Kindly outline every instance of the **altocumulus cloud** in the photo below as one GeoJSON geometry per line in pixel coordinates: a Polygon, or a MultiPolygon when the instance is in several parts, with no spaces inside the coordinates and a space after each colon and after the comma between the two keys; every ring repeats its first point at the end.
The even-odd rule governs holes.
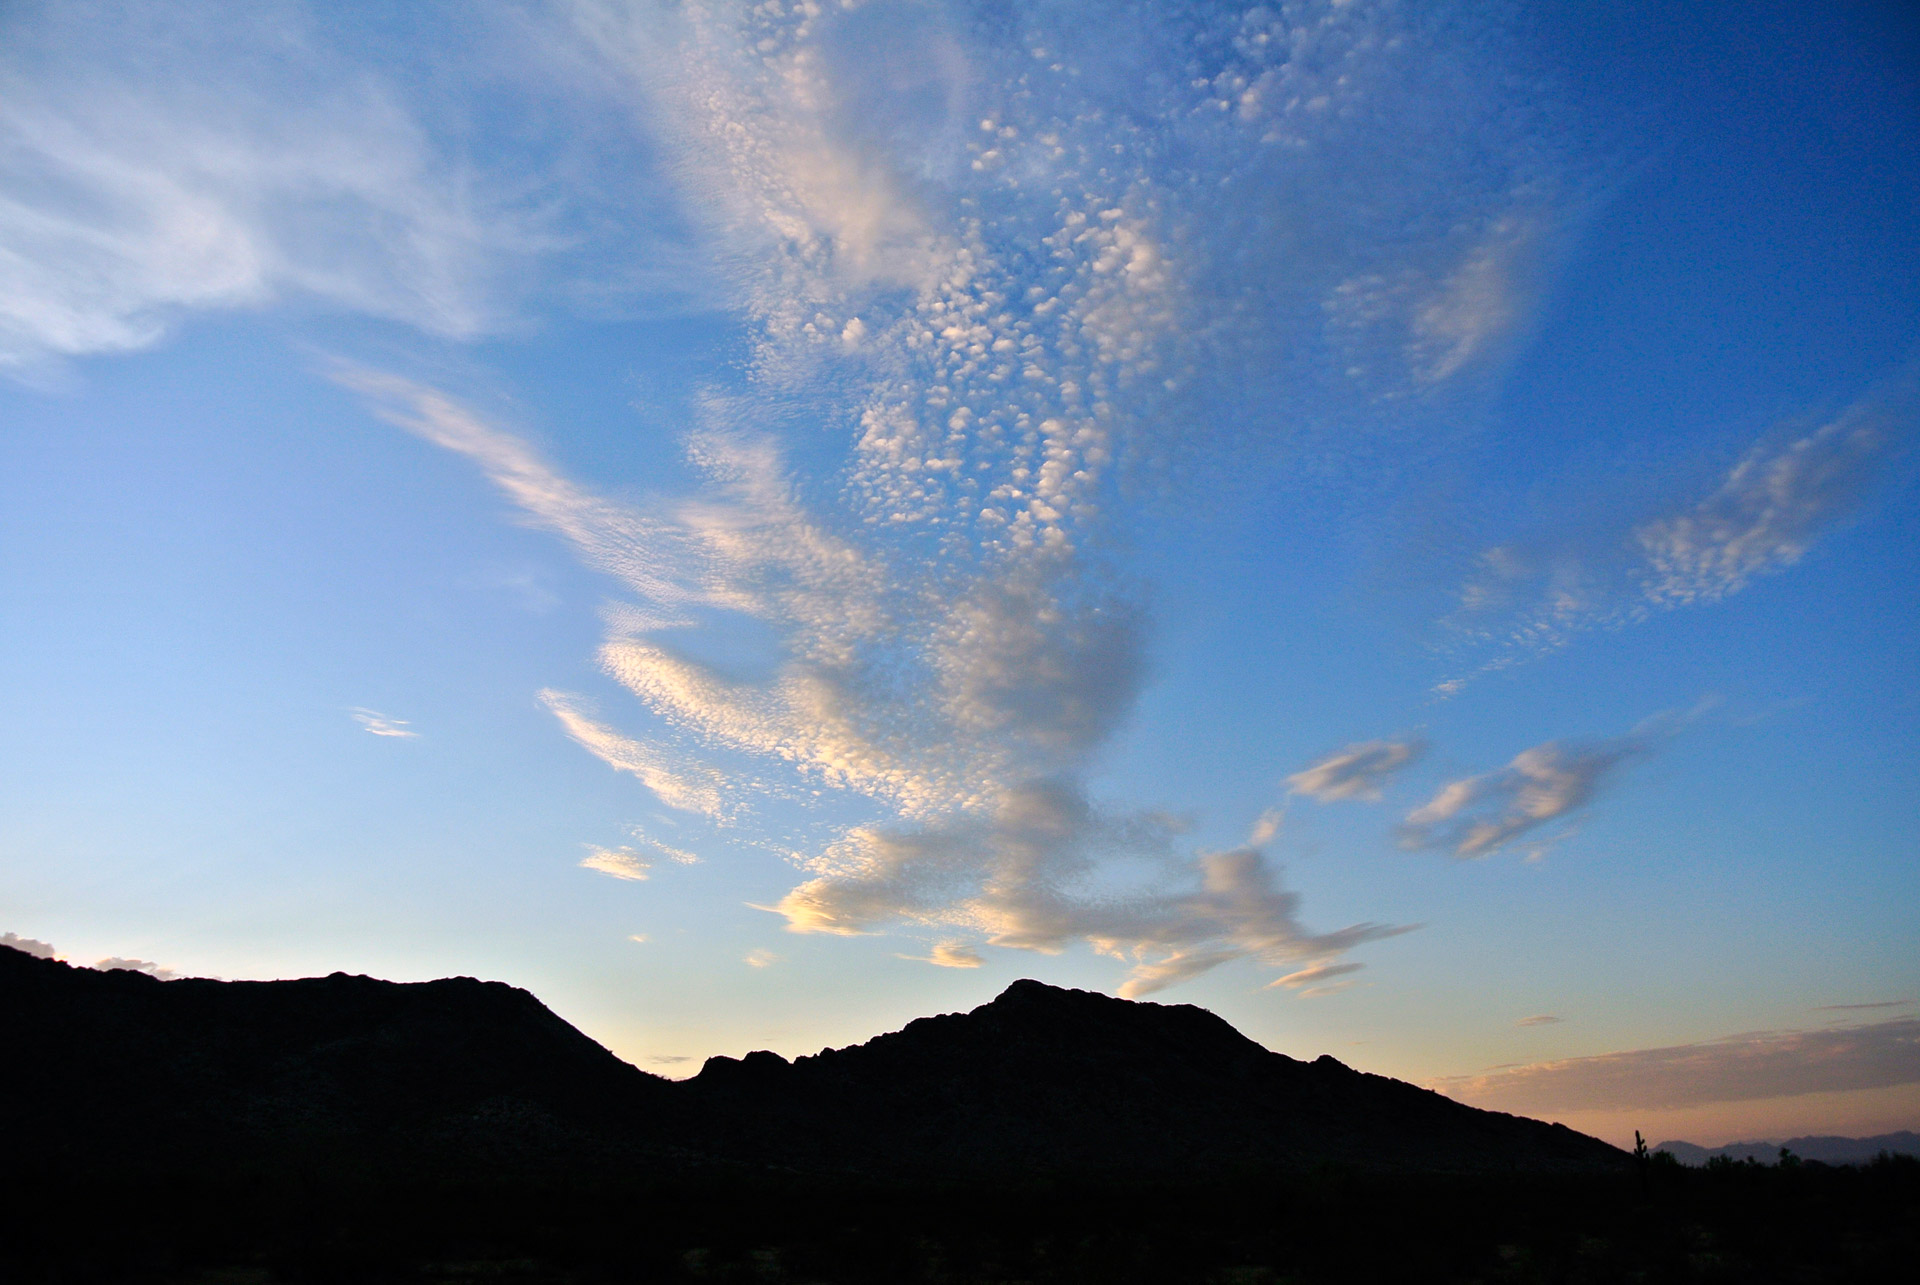
{"type": "MultiPolygon", "coordinates": [[[[1473,20],[1436,25],[1366,0],[1283,11],[1220,5],[1057,5],[984,20],[979,6],[700,6],[672,12],[581,0],[548,35],[597,69],[591,83],[667,153],[726,295],[755,339],[747,390],[706,395],[684,436],[703,489],[682,502],[618,503],[559,473],[523,441],[443,391],[363,368],[335,372],[396,425],[474,462],[530,521],[557,534],[631,596],[609,613],[598,661],[649,716],[646,732],[621,731],[567,692],[542,695],[568,736],[675,807],[746,825],[756,797],[818,790],[861,801],[880,815],[794,854],[806,877],[776,907],[795,932],[860,933],[929,925],[1005,947],[1055,952],[1081,941],[1126,963],[1126,991],[1141,994],[1239,958],[1297,973],[1399,929],[1374,923],[1314,931],[1258,843],[1228,852],[1191,852],[1168,817],[1102,806],[1084,782],[1145,683],[1152,622],[1121,555],[1142,516],[1128,478],[1161,477],[1170,463],[1250,451],[1269,464],[1313,437],[1275,409],[1305,387],[1395,396],[1442,383],[1487,362],[1527,306],[1531,262],[1553,230],[1552,176],[1528,133],[1533,116],[1496,78],[1459,71],[1501,55],[1475,44],[1473,20]],[[731,612],[772,632],[782,657],[771,677],[748,681],[697,660],[684,632],[731,612]],[[820,468],[819,423],[843,433],[839,466],[820,468]]],[[[1320,797],[1362,797],[1398,764],[1379,760],[1326,771],[1320,797]]]]}
{"type": "Polygon", "coordinates": [[[1755,1032],[1712,1041],[1529,1064],[1432,1082],[1432,1088],[1474,1105],[1524,1114],[1570,1111],[1660,1110],[1811,1093],[1879,1088],[1920,1082],[1920,1020],[1903,1019],[1839,1029],[1755,1032]]]}
{"type": "MultiPolygon", "coordinates": [[[[1799,563],[1820,539],[1856,513],[1914,433],[1919,376],[1911,365],[1819,428],[1783,440],[1776,434],[1752,446],[1709,493],[1639,522],[1595,532],[1580,544],[1543,552],[1515,545],[1487,549],[1459,594],[1460,610],[1447,621],[1462,636],[1497,650],[1475,673],[1503,668],[1528,655],[1558,649],[1586,630],[1642,622],[1656,612],[1720,601],[1799,563]]],[[[1452,696],[1473,674],[1440,683],[1439,694],[1452,696]]]]}

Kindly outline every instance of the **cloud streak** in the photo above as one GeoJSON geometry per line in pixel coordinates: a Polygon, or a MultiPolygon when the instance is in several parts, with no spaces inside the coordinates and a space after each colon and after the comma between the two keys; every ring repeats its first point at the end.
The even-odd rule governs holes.
{"type": "Polygon", "coordinates": [[[364,730],[376,736],[391,738],[408,739],[417,738],[420,734],[411,730],[408,720],[394,719],[373,710],[357,707],[350,711],[354,719],[364,730]]]}
{"type": "Polygon", "coordinates": [[[1472,1105],[1530,1115],[1575,1111],[1665,1110],[1792,1095],[1877,1088],[1920,1082],[1920,1020],[1906,1018],[1841,1029],[1770,1031],[1730,1036],[1714,1041],[1536,1063],[1436,1081],[1429,1086],[1472,1105]]]}
{"type": "Polygon", "coordinates": [[[1428,802],[1408,813],[1399,829],[1402,847],[1445,850],[1460,858],[1487,857],[1517,838],[1566,819],[1592,802],[1604,785],[1624,767],[1652,753],[1711,705],[1710,701],[1682,714],[1664,713],[1648,718],[1625,736],[1589,741],[1551,741],[1524,750],[1499,770],[1446,783],[1428,802]]]}
{"type": "Polygon", "coordinates": [[[1324,802],[1340,800],[1379,801],[1382,784],[1393,775],[1418,759],[1427,747],[1423,740],[1405,741],[1371,741],[1352,745],[1285,779],[1290,791],[1324,802]]]}

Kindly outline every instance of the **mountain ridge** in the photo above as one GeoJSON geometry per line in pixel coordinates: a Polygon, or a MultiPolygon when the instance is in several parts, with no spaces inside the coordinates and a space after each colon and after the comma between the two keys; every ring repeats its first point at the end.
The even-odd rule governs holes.
{"type": "Polygon", "coordinates": [[[1198,1006],[1140,1003],[1023,979],[972,1011],[921,1018],[862,1043],[790,1060],[768,1051],[709,1059],[693,1078],[672,1082],[624,1063],[518,988],[464,977],[408,984],[347,975],[269,982],[224,982],[88,970],[0,950],[0,1009],[25,1056],[0,1063],[0,1127],[51,1163],[80,1163],[105,1153],[148,1167],[261,1165],[292,1154],[316,1163],[406,1168],[648,1166],[664,1174],[751,1170],[935,1181],[989,1179],[1002,1175],[1190,1180],[1239,1172],[1297,1172],[1328,1165],[1378,1172],[1591,1172],[1625,1163],[1616,1149],[1560,1126],[1474,1109],[1412,1085],[1354,1070],[1327,1056],[1307,1063],[1266,1049],[1198,1006]]]}
{"type": "Polygon", "coordinates": [[[1788,1138],[1780,1142],[1769,1141],[1737,1142],[1711,1148],[1677,1139],[1659,1143],[1652,1149],[1667,1151],[1683,1164],[1698,1167],[1718,1158],[1769,1164],[1777,1162],[1783,1148],[1802,1160],[1834,1165],[1868,1163],[1882,1153],[1920,1157],[1920,1132],[1901,1130],[1888,1133],[1859,1137],[1835,1135],[1805,1135],[1788,1138]]]}

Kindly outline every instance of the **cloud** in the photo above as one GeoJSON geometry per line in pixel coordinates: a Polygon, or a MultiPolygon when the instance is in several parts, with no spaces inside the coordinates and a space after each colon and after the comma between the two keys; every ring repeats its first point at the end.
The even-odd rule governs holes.
{"type": "Polygon", "coordinates": [[[100,971],[124,970],[144,973],[162,981],[171,980],[178,975],[172,970],[162,967],[151,961],[118,957],[109,957],[96,962],[92,967],[100,971]]]}
{"type": "Polygon", "coordinates": [[[577,863],[583,868],[594,870],[622,880],[643,881],[650,877],[651,861],[630,847],[608,848],[589,844],[589,855],[577,863]]]}
{"type": "Polygon", "coordinates": [[[256,307],[296,297],[402,321],[446,337],[472,337],[501,323],[504,263],[527,259],[544,240],[526,206],[516,210],[435,144],[398,85],[365,61],[349,60],[303,5],[273,3],[218,17],[181,6],[9,5],[0,52],[0,305],[0,370],[29,371],[53,358],[146,348],[188,312],[256,307]]]}
{"type": "Polygon", "coordinates": [[[775,907],[795,931],[849,934],[873,931],[895,921],[960,924],[985,933],[992,945],[1053,953],[1080,939],[1131,967],[1119,993],[1131,997],[1151,993],[1236,959],[1249,958],[1272,965],[1328,960],[1362,943],[1409,931],[1403,927],[1364,923],[1329,933],[1311,933],[1297,920],[1300,898],[1280,888],[1276,871],[1255,848],[1187,856],[1178,851],[1171,819],[1150,814],[1112,815],[1095,808],[1067,781],[1032,782],[1006,792],[991,816],[971,816],[913,829],[873,827],[854,830],[816,862],[821,873],[795,889],[775,907]],[[1147,868],[1146,881],[1130,887],[1104,876],[1104,866],[1127,860],[1147,868]]]}
{"type": "Polygon", "coordinates": [[[763,948],[758,948],[751,951],[744,957],[743,962],[752,967],[758,969],[766,968],[779,961],[780,957],[770,950],[763,948]]]}
{"type": "Polygon", "coordinates": [[[691,7],[674,13],[580,0],[564,9],[583,82],[623,107],[664,156],[750,343],[746,379],[700,397],[682,438],[702,485],[688,500],[617,501],[571,480],[522,439],[443,390],[345,365],[335,375],[395,425],[473,461],[528,522],[555,533],[622,588],[597,656],[603,672],[635,698],[645,731],[619,731],[567,693],[542,694],[570,737],[674,806],[752,827],[760,797],[823,798],[868,816],[827,841],[773,838],[808,874],[779,904],[794,929],[838,933],[938,924],[1005,946],[1054,952],[1080,941],[1127,961],[1129,992],[1143,993],[1243,957],[1294,971],[1398,928],[1310,932],[1258,845],[1228,853],[1185,852],[1168,817],[1095,807],[1084,786],[1148,682],[1153,620],[1126,560],[1154,520],[1188,520],[1219,483],[1304,449],[1354,391],[1329,365],[1323,299],[1361,277],[1414,282],[1336,361],[1382,353],[1422,387],[1487,362],[1525,307],[1525,261],[1554,235],[1548,181],[1525,103],[1479,73],[1479,25],[1417,22],[1391,5],[1332,4],[1285,12],[1161,6],[1025,8],[1007,20],[969,5],[691,7]],[[746,627],[768,640],[766,664],[747,676],[704,660],[701,635],[746,627]]]}
{"type": "Polygon", "coordinates": [[[1372,741],[1352,745],[1285,779],[1291,791],[1325,802],[1346,799],[1377,801],[1381,796],[1381,784],[1392,775],[1419,758],[1426,748],[1424,740],[1372,741]]]}
{"type": "Polygon", "coordinates": [[[645,1060],[650,1063],[662,1065],[671,1065],[683,1063],[695,1060],[691,1055],[648,1055],[645,1060]]]}
{"type": "Polygon", "coordinates": [[[354,719],[368,732],[377,736],[395,738],[417,738],[419,734],[411,730],[408,720],[393,719],[376,711],[357,707],[350,711],[354,719]]]}
{"type": "Polygon", "coordinates": [[[1711,705],[1710,700],[1685,713],[1654,715],[1625,736],[1591,741],[1550,741],[1520,752],[1504,769],[1447,783],[1429,801],[1408,814],[1399,829],[1402,847],[1450,850],[1459,858],[1486,857],[1520,836],[1561,821],[1590,803],[1602,786],[1624,766],[1653,752],[1711,705]]]}
{"type": "Polygon", "coordinates": [[[1740,591],[1756,577],[1794,566],[1820,536],[1854,511],[1887,460],[1890,428],[1880,405],[1856,407],[1809,435],[1779,447],[1755,446],[1730,472],[1716,491],[1684,512],[1638,525],[1631,534],[1644,560],[1637,577],[1645,600],[1661,608],[1715,601],[1740,591]]]}
{"type": "Polygon", "coordinates": [[[1910,365],[1816,430],[1783,441],[1777,432],[1754,444],[1707,495],[1674,505],[1664,514],[1591,531],[1579,540],[1534,549],[1518,543],[1483,550],[1476,571],[1459,590],[1459,610],[1445,622],[1469,645],[1490,645],[1496,653],[1472,672],[1437,683],[1434,694],[1450,698],[1473,678],[1566,645],[1586,630],[1644,622],[1655,612],[1719,602],[1799,563],[1819,540],[1856,514],[1914,432],[1918,376],[1910,365]]]}
{"type": "Polygon", "coordinates": [[[1258,848],[1264,847],[1277,836],[1284,821],[1284,811],[1277,809],[1266,809],[1258,818],[1249,832],[1247,846],[1258,848]]]}
{"type": "Polygon", "coordinates": [[[1515,1023],[1516,1027],[1527,1028],[1561,1023],[1564,1019],[1556,1015],[1546,1014],[1541,1014],[1521,1018],[1515,1023]]]}
{"type": "Polygon", "coordinates": [[[51,959],[56,958],[54,948],[49,944],[35,939],[23,937],[11,932],[0,934],[0,946],[11,948],[39,958],[51,959]]]}
{"type": "Polygon", "coordinates": [[[731,813],[724,790],[725,778],[714,769],[672,763],[668,753],[622,735],[585,715],[580,698],[546,688],[538,694],[572,739],[614,769],[634,775],[668,806],[722,820],[731,813]]]}
{"type": "Polygon", "coordinates": [[[985,962],[974,948],[960,941],[944,941],[934,945],[928,956],[901,955],[901,958],[930,963],[942,967],[968,969],[982,967],[985,962]]]}
{"type": "Polygon", "coordinates": [[[647,835],[637,827],[628,827],[629,834],[654,852],[677,864],[690,865],[700,863],[701,859],[697,854],[668,845],[647,835]]]}
{"type": "Polygon", "coordinates": [[[1590,802],[1603,780],[1623,764],[1645,752],[1642,741],[1628,738],[1583,744],[1552,741],[1521,752],[1503,770],[1447,783],[1431,800],[1407,815],[1399,833],[1404,847],[1451,849],[1456,856],[1467,858],[1488,856],[1514,838],[1561,818],[1590,802]]]}
{"type": "Polygon", "coordinates": [[[1330,980],[1359,970],[1364,966],[1356,962],[1336,963],[1321,961],[1268,983],[1268,988],[1285,987],[1297,990],[1304,997],[1316,997],[1336,993],[1355,984],[1353,979],[1338,982],[1330,980]]]}
{"type": "Polygon", "coordinates": [[[1840,1029],[1770,1031],[1736,1035],[1713,1041],[1537,1063],[1433,1081],[1431,1087],[1472,1105],[1530,1115],[1572,1111],[1665,1110],[1772,1097],[1885,1087],[1920,1082],[1920,1020],[1906,1018],[1840,1029]]]}
{"type": "Polygon", "coordinates": [[[1815,1011],[1839,1011],[1844,1012],[1870,1010],[1878,1010],[1911,1006],[1915,1001],[1906,1000],[1843,1004],[1834,1004],[1814,1006],[1815,1011]]]}

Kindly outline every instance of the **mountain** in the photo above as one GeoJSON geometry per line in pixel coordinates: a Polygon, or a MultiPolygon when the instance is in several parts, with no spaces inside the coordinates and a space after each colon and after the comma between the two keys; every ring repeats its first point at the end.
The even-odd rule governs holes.
{"type": "Polygon", "coordinates": [[[1035,1175],[1110,1181],[1182,1181],[1333,1167],[1384,1173],[1582,1173],[1620,1167],[1622,1152],[1560,1126],[1470,1108],[1424,1089],[1351,1069],[1328,1056],[1305,1063],[1265,1049],[1197,1006],[1139,1003],[1022,980],[972,1012],[920,1019],[867,1043],[789,1062],[770,1051],[709,1060],[693,1079],[672,1083],[618,1060],[518,988],[463,978],[405,985],[342,974],[294,981],[224,982],[85,970],[0,947],[0,1012],[10,1051],[0,1062],[0,1128],[16,1158],[76,1171],[110,1160],[145,1170],[309,1163],[427,1172],[647,1167],[660,1175],[756,1172],[942,1181],[1035,1175]]]}
{"type": "Polygon", "coordinates": [[[462,977],[407,985],[345,975],[275,982],[164,981],[130,970],[94,971],[0,947],[0,1015],[9,1049],[0,1063],[0,1136],[10,1137],[14,1152],[58,1166],[85,1168],[108,1156],[142,1168],[223,1168],[300,1157],[316,1162],[430,1164],[479,1159],[515,1161],[578,1150],[591,1155],[632,1134],[669,1085],[620,1060],[517,988],[462,977]]]}
{"type": "Polygon", "coordinates": [[[1776,1163],[1783,1148],[1801,1159],[1833,1165],[1869,1163],[1883,1152],[1895,1155],[1920,1157],[1920,1134],[1909,1130],[1858,1138],[1826,1135],[1795,1136],[1779,1143],[1767,1141],[1734,1143],[1715,1148],[1708,1148],[1684,1141],[1662,1142],[1653,1149],[1670,1151],[1682,1164],[1698,1167],[1717,1157],[1768,1164],[1776,1163]]]}
{"type": "Polygon", "coordinates": [[[1307,1063],[1265,1049],[1210,1012],[1193,1006],[1133,1002],[1026,980],[972,1012],[920,1019],[864,1044],[787,1062],[771,1052],[709,1061],[685,1087],[730,1152],[809,1157],[839,1167],[928,1175],[982,1175],[1000,1171],[1159,1175],[1277,1168],[1296,1171],[1326,1164],[1371,1170],[1453,1172],[1585,1170],[1618,1164],[1619,1151],[1567,1128],[1470,1108],[1403,1082],[1352,1070],[1328,1055],[1307,1063]]]}

